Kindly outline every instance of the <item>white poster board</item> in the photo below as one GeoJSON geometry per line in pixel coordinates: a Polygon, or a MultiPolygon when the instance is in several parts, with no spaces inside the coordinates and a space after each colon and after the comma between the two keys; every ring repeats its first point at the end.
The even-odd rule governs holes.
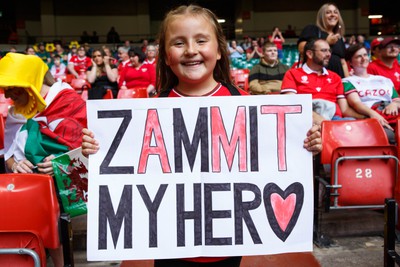
{"type": "Polygon", "coordinates": [[[306,251],[312,251],[313,199],[312,154],[303,148],[303,142],[312,124],[311,97],[307,95],[281,96],[202,97],[101,100],[87,101],[88,125],[101,145],[98,153],[89,157],[89,187],[90,197],[88,203],[88,260],[120,260],[178,258],[205,256],[259,255],[306,251]]]}

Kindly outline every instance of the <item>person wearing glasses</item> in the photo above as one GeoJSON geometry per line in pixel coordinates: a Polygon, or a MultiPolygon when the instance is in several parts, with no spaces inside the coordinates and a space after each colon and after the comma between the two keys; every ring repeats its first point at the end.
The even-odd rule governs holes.
{"type": "Polygon", "coordinates": [[[313,101],[313,123],[320,125],[323,120],[350,120],[356,118],[365,118],[365,116],[357,113],[349,106],[344,95],[344,90],[340,76],[334,72],[327,69],[328,64],[331,57],[332,52],[328,42],[323,39],[314,39],[307,42],[304,48],[304,64],[299,68],[293,68],[286,72],[282,82],[281,94],[311,94],[313,101]]]}
{"type": "Polygon", "coordinates": [[[303,29],[299,37],[299,42],[305,42],[313,38],[318,38],[325,39],[331,47],[332,52],[327,69],[337,73],[342,78],[349,76],[349,72],[345,58],[345,44],[343,38],[345,34],[345,26],[339,10],[335,4],[327,3],[322,5],[317,14],[316,24],[308,25],[303,29]]]}
{"type": "Polygon", "coordinates": [[[380,42],[378,46],[379,53],[379,57],[375,60],[369,64],[367,70],[369,74],[378,75],[384,76],[392,80],[393,83],[397,92],[400,92],[400,67],[399,63],[397,59],[399,52],[400,40],[392,37],[387,37],[380,42]]]}

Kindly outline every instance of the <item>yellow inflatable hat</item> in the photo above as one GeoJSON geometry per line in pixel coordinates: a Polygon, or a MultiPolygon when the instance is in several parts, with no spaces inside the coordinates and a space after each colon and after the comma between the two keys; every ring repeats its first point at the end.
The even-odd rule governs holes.
{"type": "Polygon", "coordinates": [[[28,119],[45,109],[46,104],[40,93],[43,83],[44,77],[49,67],[38,57],[34,55],[25,55],[17,53],[7,53],[0,61],[0,87],[4,90],[12,90],[13,87],[25,88],[29,95],[29,100],[26,106],[21,106],[15,105],[15,112],[20,113],[28,119]]]}

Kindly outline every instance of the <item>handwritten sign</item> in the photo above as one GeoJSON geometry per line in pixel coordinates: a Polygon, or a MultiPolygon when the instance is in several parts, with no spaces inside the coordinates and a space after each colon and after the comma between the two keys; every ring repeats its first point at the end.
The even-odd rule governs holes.
{"type": "Polygon", "coordinates": [[[312,124],[311,107],[311,97],[307,95],[290,96],[251,96],[100,100],[88,101],[88,123],[100,145],[99,153],[89,156],[88,246],[88,260],[116,260],[177,258],[209,256],[261,255],[312,250],[313,203],[312,176],[312,154],[303,148],[303,141],[312,124]]]}

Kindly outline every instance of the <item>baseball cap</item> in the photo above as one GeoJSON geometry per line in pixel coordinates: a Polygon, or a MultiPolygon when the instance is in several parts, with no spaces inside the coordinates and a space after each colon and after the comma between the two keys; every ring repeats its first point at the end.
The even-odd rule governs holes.
{"type": "Polygon", "coordinates": [[[375,38],[371,43],[371,49],[373,50],[380,45],[381,41],[383,41],[383,38],[381,37],[377,37],[379,38],[375,38]]]}
{"type": "Polygon", "coordinates": [[[380,43],[379,47],[382,48],[384,48],[391,43],[395,43],[400,45],[400,40],[396,38],[390,37],[386,37],[388,38],[383,39],[380,43]]]}
{"type": "Polygon", "coordinates": [[[46,104],[40,93],[45,75],[48,70],[48,66],[42,61],[42,59],[34,55],[27,55],[16,53],[7,53],[0,61],[0,87],[4,90],[12,90],[13,87],[23,88],[28,92],[29,100],[25,106],[19,106],[15,104],[15,112],[21,114],[28,119],[32,118],[32,117],[46,108],[46,104]]]}

